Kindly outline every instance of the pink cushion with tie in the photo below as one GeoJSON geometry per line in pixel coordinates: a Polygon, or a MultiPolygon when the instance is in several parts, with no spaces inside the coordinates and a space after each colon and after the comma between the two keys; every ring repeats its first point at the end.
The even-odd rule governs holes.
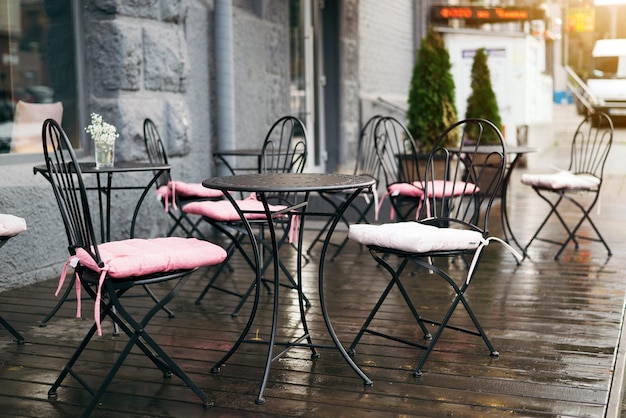
{"type": "Polygon", "coordinates": [[[388,186],[388,194],[392,196],[420,197],[424,196],[423,195],[423,190],[414,184],[406,183],[395,183],[388,186]]]}
{"type": "MultiPolygon", "coordinates": [[[[473,194],[479,192],[479,187],[472,183],[459,181],[454,182],[443,180],[436,180],[428,182],[429,190],[429,197],[441,198],[452,195],[452,191],[454,196],[473,194]]],[[[424,189],[424,182],[414,182],[413,184],[420,189],[424,189]]]]}
{"type": "MultiPolygon", "coordinates": [[[[226,199],[221,201],[211,201],[191,202],[183,207],[183,212],[200,215],[218,221],[237,221],[241,219],[231,202],[226,199]]],[[[266,218],[262,202],[251,197],[246,199],[238,200],[236,202],[239,208],[244,212],[247,219],[252,220],[266,218]],[[248,211],[255,211],[260,213],[245,213],[248,211]]],[[[269,205],[269,209],[273,212],[285,209],[285,205],[269,205]]]]}
{"type": "MultiPolygon", "coordinates": [[[[130,239],[105,243],[98,245],[99,253],[110,278],[123,278],[146,275],[156,273],[214,265],[224,261],[227,252],[221,247],[212,243],[194,238],[166,237],[167,238],[144,239],[130,239]]],[[[78,248],[76,255],[83,266],[95,271],[101,270],[90,255],[85,250],[78,248]]]]}
{"type": "Polygon", "coordinates": [[[20,217],[8,214],[0,214],[0,237],[10,237],[19,234],[27,229],[25,219],[20,217]]]}
{"type": "Polygon", "coordinates": [[[223,192],[219,190],[205,187],[200,183],[188,183],[180,181],[171,181],[171,187],[174,193],[179,196],[188,197],[213,198],[223,197],[223,192]]]}
{"type": "Polygon", "coordinates": [[[168,184],[157,189],[157,195],[164,199],[171,200],[174,195],[181,197],[214,198],[223,197],[223,192],[219,190],[205,187],[200,183],[188,183],[180,181],[170,181],[168,184]]]}
{"type": "MultiPolygon", "coordinates": [[[[57,290],[55,294],[59,293],[65,279],[68,265],[76,266],[76,262],[89,269],[100,273],[95,302],[94,317],[97,329],[98,335],[102,335],[100,317],[101,289],[106,278],[114,279],[124,279],[158,273],[171,272],[218,264],[225,260],[227,253],[223,248],[215,244],[194,238],[167,237],[151,239],[131,239],[104,243],[98,246],[99,253],[104,266],[100,267],[88,252],[81,248],[77,249],[75,256],[70,257],[63,269],[57,290]]],[[[80,282],[77,282],[77,317],[81,317],[80,290],[80,282]]]]}

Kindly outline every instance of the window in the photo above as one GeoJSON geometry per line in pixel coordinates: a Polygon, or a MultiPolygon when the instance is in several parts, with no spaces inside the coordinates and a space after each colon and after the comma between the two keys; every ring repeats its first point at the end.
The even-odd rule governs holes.
{"type": "Polygon", "coordinates": [[[73,4],[71,0],[0,0],[0,154],[32,154],[41,153],[41,120],[50,117],[58,120],[75,144],[79,148],[81,135],[77,135],[77,106],[75,36],[73,14],[73,4]]]}

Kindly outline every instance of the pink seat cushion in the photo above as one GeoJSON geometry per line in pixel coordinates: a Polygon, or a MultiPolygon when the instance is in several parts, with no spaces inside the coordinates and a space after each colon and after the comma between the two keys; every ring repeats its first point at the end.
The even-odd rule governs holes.
{"type": "Polygon", "coordinates": [[[421,187],[417,187],[417,184],[405,183],[395,183],[388,186],[387,190],[389,195],[394,196],[417,197],[422,197],[424,193],[421,187]]]}
{"type": "MultiPolygon", "coordinates": [[[[144,239],[130,239],[105,243],[98,246],[101,258],[110,278],[123,278],[146,275],[156,273],[213,265],[222,262],[226,256],[226,251],[221,247],[212,243],[194,238],[166,237],[167,238],[144,239]]],[[[101,270],[90,255],[85,250],[78,248],[76,255],[83,266],[95,271],[101,270]]]]}
{"type": "MultiPolygon", "coordinates": [[[[237,221],[241,219],[231,202],[226,199],[221,201],[209,201],[191,202],[183,207],[183,212],[200,215],[218,221],[237,221]]],[[[238,206],[244,213],[247,219],[251,220],[266,219],[262,202],[252,198],[247,199],[237,200],[236,202],[238,206]],[[260,213],[246,213],[244,212],[253,211],[260,213]]],[[[273,212],[285,209],[285,205],[269,205],[270,210],[273,212]]]]}
{"type": "Polygon", "coordinates": [[[184,197],[214,198],[224,197],[222,191],[205,187],[200,183],[188,183],[180,181],[171,181],[171,186],[172,192],[176,195],[184,197]]]}
{"type": "MultiPolygon", "coordinates": [[[[71,257],[64,266],[56,293],[58,295],[66,276],[68,265],[76,266],[78,263],[91,270],[100,272],[94,311],[94,319],[97,327],[98,335],[102,335],[100,319],[101,288],[106,279],[123,279],[143,276],[156,273],[162,273],[213,265],[223,262],[228,254],[221,246],[193,238],[167,237],[151,239],[133,239],[109,242],[99,245],[98,248],[104,267],[99,267],[89,253],[81,248],[76,251],[76,255],[71,257]]],[[[76,281],[77,301],[77,317],[81,317],[80,292],[80,281],[76,281]]]]}
{"type": "MultiPolygon", "coordinates": [[[[459,181],[454,182],[443,180],[434,180],[433,182],[429,181],[429,197],[442,198],[448,196],[470,195],[479,192],[479,187],[472,183],[459,181]]],[[[424,182],[413,182],[414,186],[420,189],[424,190],[424,182]]]]}
{"type": "Polygon", "coordinates": [[[11,237],[20,233],[27,229],[25,219],[14,215],[6,214],[0,214],[0,237],[11,237]]]}
{"type": "Polygon", "coordinates": [[[224,196],[222,191],[205,187],[200,183],[187,183],[179,181],[171,181],[166,185],[159,187],[156,193],[160,198],[169,201],[171,201],[175,195],[181,197],[213,198],[219,198],[224,196]]]}

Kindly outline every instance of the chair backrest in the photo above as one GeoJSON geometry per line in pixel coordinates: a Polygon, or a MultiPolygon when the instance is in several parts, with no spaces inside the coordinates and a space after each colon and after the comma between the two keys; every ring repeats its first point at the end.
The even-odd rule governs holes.
{"type": "Polygon", "coordinates": [[[405,125],[394,117],[388,116],[378,118],[375,122],[374,134],[375,148],[386,186],[397,183],[412,183],[421,180],[420,170],[418,165],[416,144],[410,133],[405,125]]]}
{"type": "Polygon", "coordinates": [[[568,170],[574,173],[581,174],[590,174],[602,180],[604,167],[612,144],[614,127],[611,119],[606,113],[596,113],[588,116],[579,124],[573,138],[571,150],[570,163],[568,170]]]}
{"type": "Polygon", "coordinates": [[[438,138],[428,158],[424,175],[424,189],[425,201],[421,209],[420,219],[429,219],[427,223],[442,226],[452,226],[456,223],[488,234],[488,220],[491,206],[501,189],[506,167],[506,145],[500,130],[488,120],[477,118],[470,118],[453,123],[438,138]],[[459,149],[447,149],[444,144],[448,143],[451,135],[462,139],[459,149]],[[441,170],[445,173],[445,182],[435,172],[441,170]],[[437,164],[444,164],[443,168],[436,169],[437,164]]]}
{"type": "Polygon", "coordinates": [[[301,173],[304,169],[306,162],[308,150],[307,149],[308,137],[306,129],[304,125],[297,117],[289,116],[284,116],[277,120],[269,130],[265,138],[262,148],[261,165],[258,172],[265,173],[301,173]]]}
{"type": "Polygon", "coordinates": [[[52,119],[48,119],[43,122],[42,137],[44,156],[49,177],[65,228],[69,244],[68,248],[71,254],[75,254],[77,248],[82,248],[94,257],[97,263],[101,263],[91,217],[85,186],[79,164],[71,144],[62,128],[52,119]]]}
{"type": "Polygon", "coordinates": [[[377,123],[383,116],[379,115],[376,115],[367,120],[367,122],[362,127],[357,148],[356,162],[354,172],[355,175],[366,175],[371,177],[378,181],[380,176],[381,166],[376,150],[375,135],[377,123]]]}
{"type": "MultiPolygon", "coordinates": [[[[145,118],[143,126],[143,132],[145,145],[150,163],[159,164],[168,164],[168,156],[158,130],[154,122],[149,118],[145,118]]],[[[168,184],[171,179],[170,171],[164,171],[158,178],[155,183],[157,189],[168,184]]]]}

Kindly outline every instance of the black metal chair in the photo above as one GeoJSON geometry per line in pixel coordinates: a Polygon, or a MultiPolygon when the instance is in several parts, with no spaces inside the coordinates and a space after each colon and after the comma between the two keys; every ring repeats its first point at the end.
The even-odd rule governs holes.
{"type": "MultiPolygon", "coordinates": [[[[253,272],[257,272],[253,257],[248,254],[244,246],[249,237],[241,219],[231,202],[224,200],[219,202],[194,202],[183,206],[183,211],[201,216],[218,231],[224,234],[230,242],[227,248],[228,255],[227,262],[218,267],[197,299],[195,304],[200,304],[207,293],[211,288],[239,297],[240,302],[231,314],[237,316],[242,306],[255,289],[256,279],[242,293],[218,285],[216,282],[224,267],[235,253],[240,253],[253,272]]],[[[307,134],[305,126],[297,117],[285,116],[280,118],[272,125],[267,134],[262,147],[260,173],[302,172],[306,163],[307,151],[307,134]]],[[[256,239],[265,251],[267,256],[263,258],[262,275],[272,264],[272,245],[264,236],[267,223],[261,201],[252,196],[235,202],[247,212],[248,219],[255,218],[250,223],[258,229],[256,239]]],[[[275,211],[291,205],[293,198],[292,194],[282,193],[267,197],[268,202],[272,204],[275,211]]],[[[278,224],[283,226],[282,235],[278,241],[279,249],[288,239],[293,217],[286,213],[278,224]]],[[[297,288],[295,279],[287,267],[280,261],[280,267],[289,282],[283,285],[293,289],[297,288]]],[[[271,288],[266,281],[262,280],[269,293],[271,288]]]]}
{"type": "Polygon", "coordinates": [[[376,121],[374,137],[375,141],[375,146],[382,172],[386,189],[386,193],[382,195],[379,203],[380,207],[385,199],[389,199],[391,206],[390,219],[406,220],[416,219],[419,213],[419,208],[423,198],[422,184],[425,162],[419,160],[417,153],[417,144],[404,124],[395,118],[390,116],[380,118],[376,121]]]}
{"type": "MultiPolygon", "coordinates": [[[[381,168],[380,161],[376,152],[374,135],[377,123],[383,116],[376,115],[368,119],[361,130],[357,150],[356,162],[353,174],[370,176],[376,181],[376,185],[370,190],[364,190],[361,195],[364,202],[358,199],[351,204],[340,220],[348,228],[350,223],[370,223],[369,215],[378,205],[378,187],[381,168]],[[356,220],[350,221],[350,216],[356,216],[356,220]]],[[[342,191],[338,192],[319,192],[319,196],[325,201],[337,212],[343,203],[352,195],[352,191],[342,191]]],[[[307,253],[311,253],[316,244],[324,242],[327,231],[333,220],[329,219],[320,230],[307,249],[307,253]]],[[[334,261],[349,240],[347,236],[338,244],[330,244],[335,246],[335,251],[329,260],[334,261]]]]}
{"type": "MultiPolygon", "coordinates": [[[[6,244],[10,238],[14,237],[20,233],[26,230],[26,223],[23,218],[7,214],[0,214],[0,248],[6,244]]],[[[24,344],[24,337],[4,318],[0,314],[0,324],[15,337],[17,343],[21,345],[24,344]]]]}
{"type": "Polygon", "coordinates": [[[569,243],[573,242],[577,250],[579,246],[579,239],[602,243],[611,257],[612,252],[599,230],[591,218],[591,212],[600,197],[603,180],[603,170],[611,148],[613,139],[613,124],[611,118],[604,113],[595,113],[587,116],[578,126],[572,141],[569,166],[566,170],[551,174],[524,174],[521,180],[523,184],[531,186],[536,193],[550,206],[550,210],[524,249],[525,254],[532,243],[537,240],[560,246],[553,258],[557,259],[569,243]],[[555,240],[552,231],[549,236],[538,237],[540,233],[554,214],[568,236],[562,241],[555,240]],[[562,203],[567,201],[571,203],[580,211],[580,215],[573,222],[568,220],[562,203]],[[586,220],[597,236],[579,235],[579,230],[586,220]]]}
{"type": "Polygon", "coordinates": [[[93,324],[48,392],[49,399],[56,399],[58,389],[68,375],[73,376],[92,396],[82,416],[88,416],[97,405],[131,350],[136,346],[167,377],[177,375],[200,399],[205,406],[210,406],[209,398],[190,378],[163,349],[148,331],[151,318],[177,295],[191,273],[199,267],[222,263],[226,256],[225,250],[219,246],[196,238],[169,237],[152,239],[130,239],[99,244],[96,240],[85,186],[80,168],[71,144],[61,127],[53,120],[49,119],[44,122],[42,131],[44,155],[51,183],[69,243],[70,257],[64,268],[59,287],[61,287],[67,269],[73,266],[73,275],[78,278],[81,287],[95,302],[93,324]],[[108,316],[129,337],[98,387],[94,387],[82,376],[80,363],[90,361],[82,355],[96,333],[101,336],[101,321],[108,316]],[[145,308],[145,312],[138,314],[138,308],[126,309],[126,296],[132,296],[132,288],[159,283],[159,291],[164,293],[156,303],[145,308]]]}
{"type": "MultiPolygon", "coordinates": [[[[198,225],[202,222],[201,218],[193,219],[181,208],[187,203],[200,200],[216,200],[224,197],[222,192],[203,187],[200,183],[188,183],[180,181],[173,181],[170,173],[166,172],[161,174],[155,183],[157,194],[167,213],[174,223],[166,235],[173,236],[179,227],[187,237],[196,236],[206,240],[205,235],[199,230],[198,225]]],[[[168,155],[156,125],[150,118],[145,118],[143,126],[144,140],[148,157],[151,163],[169,164],[168,155]]]]}
{"type": "MultiPolygon", "coordinates": [[[[499,131],[491,122],[480,119],[467,119],[454,124],[442,133],[425,163],[424,179],[420,186],[423,191],[423,198],[419,210],[418,220],[395,222],[378,225],[350,225],[349,238],[367,246],[373,259],[391,275],[390,281],[374,306],[349,348],[349,352],[355,354],[356,347],[366,333],[426,350],[413,371],[416,377],[421,375],[423,367],[445,328],[451,328],[482,337],[492,356],[498,355],[473,312],[465,296],[478,265],[483,247],[493,240],[499,241],[520,258],[511,247],[499,238],[489,236],[488,223],[490,210],[504,175],[506,155],[505,143],[499,131]],[[409,293],[403,284],[403,280],[419,280],[424,269],[430,274],[434,274],[444,280],[454,292],[454,296],[440,322],[420,316],[409,293]],[[426,339],[431,339],[430,344],[422,344],[411,340],[410,336],[394,335],[376,330],[372,325],[376,315],[394,287],[397,288],[426,339]],[[442,147],[448,135],[461,131],[462,137],[467,139],[466,133],[476,127],[479,135],[472,138],[472,145],[463,144],[459,154],[442,147]],[[459,304],[463,305],[473,324],[475,329],[467,329],[450,324],[450,320],[459,304]],[[476,150],[481,145],[486,131],[495,131],[500,142],[494,152],[479,155],[476,150]],[[450,180],[444,182],[434,174],[434,165],[437,160],[443,161],[450,180]],[[451,267],[460,263],[449,263],[447,269],[436,261],[440,259],[462,259],[461,268],[451,267]],[[411,273],[405,273],[406,266],[415,264],[420,268],[411,273]],[[433,336],[429,329],[431,324],[438,325],[433,336]],[[475,187],[481,183],[479,194],[475,187]]],[[[429,296],[423,294],[419,304],[427,304],[429,296]]]]}

